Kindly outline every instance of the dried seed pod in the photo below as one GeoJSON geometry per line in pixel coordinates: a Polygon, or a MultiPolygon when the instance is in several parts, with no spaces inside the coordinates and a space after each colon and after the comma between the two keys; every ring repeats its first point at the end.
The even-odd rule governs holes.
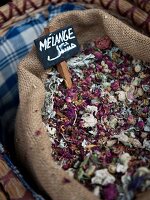
{"type": "Polygon", "coordinates": [[[112,164],[111,163],[108,167],[108,171],[112,174],[114,174],[116,171],[116,166],[112,164]]]}
{"type": "Polygon", "coordinates": [[[140,65],[136,65],[134,68],[134,70],[137,74],[138,73],[141,71],[141,66],[140,65]]]}

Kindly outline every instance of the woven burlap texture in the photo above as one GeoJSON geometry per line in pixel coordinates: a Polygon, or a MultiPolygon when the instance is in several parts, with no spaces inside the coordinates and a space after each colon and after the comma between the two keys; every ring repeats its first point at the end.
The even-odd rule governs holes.
{"type": "MultiPolygon", "coordinates": [[[[43,105],[45,96],[44,79],[46,72],[38,58],[35,47],[33,46],[32,50],[21,62],[18,68],[19,91],[20,103],[17,115],[16,123],[15,144],[17,157],[28,170],[31,174],[35,181],[45,193],[46,193],[54,200],[94,200],[99,199],[90,192],[75,180],[69,177],[66,172],[56,165],[51,156],[51,144],[43,124],[41,114],[41,109],[43,105]],[[66,181],[67,178],[71,181],[66,181]]],[[[73,11],[62,14],[56,17],[50,22],[49,26],[52,30],[71,25],[73,26],[80,44],[104,35],[108,35],[117,46],[134,57],[146,61],[150,61],[149,51],[150,53],[150,38],[134,30],[122,22],[118,19],[99,9],[91,9],[84,11],[73,11]]]]}

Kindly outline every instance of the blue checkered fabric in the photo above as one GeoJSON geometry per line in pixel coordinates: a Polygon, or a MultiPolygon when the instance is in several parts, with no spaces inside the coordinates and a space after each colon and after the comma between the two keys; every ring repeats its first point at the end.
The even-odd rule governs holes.
{"type": "Polygon", "coordinates": [[[16,69],[17,71],[17,66],[20,61],[31,49],[34,40],[40,36],[44,28],[51,19],[55,16],[62,12],[73,10],[82,10],[85,8],[80,5],[76,5],[72,3],[65,3],[59,6],[51,6],[53,5],[48,6],[48,17],[46,17],[41,13],[40,13],[33,17],[30,17],[16,24],[16,25],[9,29],[7,33],[2,37],[0,37],[0,140],[8,149],[12,149],[13,145],[14,128],[16,112],[19,101],[18,93],[17,76],[16,69]]]}

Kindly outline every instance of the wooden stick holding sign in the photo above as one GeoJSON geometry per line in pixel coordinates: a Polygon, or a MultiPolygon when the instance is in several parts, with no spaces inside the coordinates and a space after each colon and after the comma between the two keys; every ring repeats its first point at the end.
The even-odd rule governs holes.
{"type": "MultiPolygon", "coordinates": [[[[60,63],[55,66],[57,66],[57,70],[62,78],[64,78],[64,80],[66,87],[70,89],[72,86],[71,74],[70,73],[68,69],[67,62],[65,61],[64,61],[60,62],[60,63]]],[[[48,28],[44,28],[45,33],[47,34],[51,32],[56,31],[48,28]]]]}

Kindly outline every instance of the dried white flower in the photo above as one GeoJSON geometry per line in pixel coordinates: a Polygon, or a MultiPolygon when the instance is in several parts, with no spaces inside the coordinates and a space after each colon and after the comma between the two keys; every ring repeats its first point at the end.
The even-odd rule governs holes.
{"type": "Polygon", "coordinates": [[[107,76],[104,74],[100,74],[99,77],[102,81],[103,82],[107,82],[107,76]]]}
{"type": "Polygon", "coordinates": [[[98,111],[98,108],[95,106],[90,106],[89,104],[86,108],[86,112],[92,113],[93,115],[94,111],[96,115],[98,111]]]}
{"type": "Polygon", "coordinates": [[[134,138],[129,138],[129,143],[131,143],[134,147],[139,148],[143,147],[142,146],[142,145],[138,139],[134,138]]]}
{"type": "Polygon", "coordinates": [[[138,96],[143,96],[144,93],[142,88],[138,88],[137,93],[138,96]]]}
{"type": "Polygon", "coordinates": [[[144,131],[149,132],[150,132],[150,126],[146,125],[144,127],[144,131]]]}
{"type": "Polygon", "coordinates": [[[131,131],[130,133],[129,131],[130,136],[133,138],[135,138],[135,133],[131,131]]]}
{"type": "Polygon", "coordinates": [[[115,135],[111,137],[114,138],[119,139],[117,140],[123,143],[127,143],[129,141],[129,137],[128,136],[123,133],[125,132],[120,133],[119,135],[115,135]]]}
{"type": "Polygon", "coordinates": [[[120,156],[119,157],[119,164],[118,162],[116,170],[118,173],[122,172],[120,173],[125,173],[126,172],[128,168],[128,164],[131,159],[131,157],[128,153],[124,153],[120,156]]]}
{"type": "Polygon", "coordinates": [[[132,80],[131,85],[134,86],[138,86],[140,84],[141,80],[140,78],[136,77],[132,80]]]}
{"type": "Polygon", "coordinates": [[[98,170],[95,172],[95,176],[91,179],[92,184],[96,184],[103,185],[104,186],[108,184],[116,182],[115,181],[115,177],[109,173],[107,169],[100,169],[102,170],[98,170]]]}
{"type": "Polygon", "coordinates": [[[147,125],[149,125],[150,127],[150,117],[148,118],[147,119],[147,125]]]}
{"type": "Polygon", "coordinates": [[[97,124],[97,120],[93,115],[93,114],[86,113],[84,114],[83,114],[81,118],[83,121],[84,122],[83,127],[87,128],[88,127],[93,127],[97,124]]]}
{"type": "Polygon", "coordinates": [[[120,173],[125,173],[127,171],[128,167],[129,166],[125,165],[118,163],[116,169],[117,172],[120,173]]]}
{"type": "Polygon", "coordinates": [[[87,144],[87,140],[86,142],[85,138],[82,142],[82,147],[85,148],[86,148],[87,144]]]}
{"type": "Polygon", "coordinates": [[[150,116],[148,119],[147,117],[147,121],[145,126],[144,127],[144,131],[149,132],[150,132],[150,116]]]}
{"type": "Polygon", "coordinates": [[[46,128],[48,132],[48,135],[51,142],[52,143],[54,144],[55,143],[56,133],[56,128],[52,127],[50,127],[47,123],[46,128]]]}
{"type": "Polygon", "coordinates": [[[145,175],[146,174],[150,174],[150,170],[146,167],[139,167],[137,170],[138,175],[141,176],[145,175]]]}
{"type": "Polygon", "coordinates": [[[115,140],[108,140],[106,145],[108,146],[106,147],[110,147],[114,145],[117,141],[115,140]]]}
{"type": "Polygon", "coordinates": [[[108,65],[106,63],[103,67],[103,71],[107,73],[110,73],[111,71],[108,67],[108,65]]]}
{"type": "Polygon", "coordinates": [[[48,125],[46,125],[47,130],[49,135],[52,136],[54,136],[56,133],[56,128],[52,127],[51,127],[48,125]]]}
{"type": "Polygon", "coordinates": [[[130,90],[130,86],[127,85],[123,85],[121,86],[124,91],[126,92],[130,90]]]}
{"type": "Polygon", "coordinates": [[[113,115],[112,115],[109,121],[109,126],[114,129],[116,127],[118,119],[113,115]]]}
{"type": "Polygon", "coordinates": [[[119,159],[121,163],[127,165],[131,159],[131,157],[129,153],[123,153],[120,157],[119,155],[119,159]]]}
{"type": "Polygon", "coordinates": [[[97,134],[97,128],[96,126],[93,130],[89,131],[88,132],[94,136],[98,135],[97,134]]]}
{"type": "Polygon", "coordinates": [[[108,87],[110,87],[111,84],[108,82],[103,82],[102,85],[104,89],[108,87]]]}
{"type": "Polygon", "coordinates": [[[103,66],[103,68],[104,72],[108,73],[112,71],[108,68],[108,65],[104,62],[106,61],[101,61],[101,66],[103,66]]]}
{"type": "Polygon", "coordinates": [[[125,101],[126,97],[126,93],[123,91],[119,91],[115,92],[118,96],[119,101],[125,101]]]}
{"type": "Polygon", "coordinates": [[[105,61],[103,59],[101,62],[101,66],[105,66],[105,61]]]}
{"type": "Polygon", "coordinates": [[[146,150],[150,151],[150,140],[148,140],[144,139],[143,144],[143,148],[148,149],[146,150]]]}
{"type": "Polygon", "coordinates": [[[95,56],[92,54],[87,55],[81,54],[77,56],[68,60],[67,62],[68,66],[71,66],[71,68],[82,67],[86,66],[87,68],[90,64],[91,62],[92,64],[95,59],[95,56]]]}
{"type": "Polygon", "coordinates": [[[67,146],[66,142],[62,139],[61,139],[59,144],[58,147],[63,148],[67,147],[67,146]]]}
{"type": "Polygon", "coordinates": [[[111,94],[108,98],[108,102],[111,103],[117,103],[117,99],[112,95],[111,94]]]}

